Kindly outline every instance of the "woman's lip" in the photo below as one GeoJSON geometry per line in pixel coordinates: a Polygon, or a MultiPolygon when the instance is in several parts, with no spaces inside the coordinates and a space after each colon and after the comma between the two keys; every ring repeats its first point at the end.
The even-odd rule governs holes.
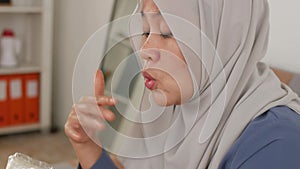
{"type": "Polygon", "coordinates": [[[145,72],[142,73],[145,80],[145,85],[148,89],[152,90],[153,89],[155,84],[155,80],[149,73],[145,72]]]}
{"type": "Polygon", "coordinates": [[[155,80],[149,73],[145,72],[142,73],[142,74],[145,79],[155,80]]]}

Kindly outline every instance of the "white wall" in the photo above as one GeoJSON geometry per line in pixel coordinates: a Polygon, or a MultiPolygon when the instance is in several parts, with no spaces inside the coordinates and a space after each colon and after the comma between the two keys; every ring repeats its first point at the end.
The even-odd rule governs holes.
{"type": "Polygon", "coordinates": [[[266,57],[264,60],[273,66],[291,71],[300,73],[300,0],[270,0],[271,20],[271,29],[269,49],[266,57]]]}
{"type": "Polygon", "coordinates": [[[77,57],[86,40],[88,39],[90,35],[103,25],[109,21],[114,0],[55,0],[54,23],[54,45],[53,68],[53,104],[52,108],[53,112],[53,119],[54,125],[62,128],[71,109],[72,104],[72,77],[74,65],[77,57]]]}

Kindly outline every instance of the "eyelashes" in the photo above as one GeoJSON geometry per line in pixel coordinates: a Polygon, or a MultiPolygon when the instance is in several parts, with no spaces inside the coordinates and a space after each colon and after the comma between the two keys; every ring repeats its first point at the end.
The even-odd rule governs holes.
{"type": "MultiPolygon", "coordinates": [[[[173,36],[173,34],[171,33],[167,33],[169,34],[160,34],[161,37],[165,39],[170,38],[174,37],[173,36]]],[[[142,33],[142,36],[148,38],[150,34],[150,32],[146,32],[142,33]]]]}
{"type": "Polygon", "coordinates": [[[150,34],[149,32],[146,32],[142,33],[142,36],[147,38],[150,34]]]}
{"type": "Polygon", "coordinates": [[[173,37],[173,34],[171,33],[167,34],[161,34],[160,36],[166,39],[169,38],[173,37]]]}

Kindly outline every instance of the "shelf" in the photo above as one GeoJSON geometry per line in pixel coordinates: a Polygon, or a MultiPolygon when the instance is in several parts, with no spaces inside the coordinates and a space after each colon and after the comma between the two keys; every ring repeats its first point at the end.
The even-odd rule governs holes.
{"type": "Polygon", "coordinates": [[[16,126],[1,127],[0,130],[0,135],[2,135],[16,133],[26,132],[38,130],[41,128],[40,125],[41,124],[24,124],[16,126]]]}
{"type": "MultiPolygon", "coordinates": [[[[38,106],[39,120],[37,123],[31,124],[26,123],[14,126],[10,126],[0,127],[0,135],[40,130],[45,131],[50,131],[51,127],[51,119],[52,113],[51,109],[52,75],[52,68],[53,22],[53,0],[29,0],[27,6],[21,6],[21,3],[4,6],[0,6],[0,30],[7,28],[11,28],[15,33],[22,43],[22,53],[19,53],[18,57],[19,65],[15,67],[0,67],[0,77],[5,80],[6,84],[1,86],[7,86],[4,90],[8,91],[8,90],[12,91],[12,85],[5,85],[11,82],[7,81],[14,75],[39,74],[38,85],[38,106]],[[33,4],[30,7],[29,4],[33,4]]],[[[0,111],[4,112],[8,108],[2,109],[0,106],[0,111]]],[[[7,112],[10,113],[11,106],[9,106],[7,112]]],[[[22,92],[25,91],[22,84],[22,92]]],[[[3,104],[6,106],[10,104],[3,104]]],[[[8,118],[9,121],[13,120],[8,118]]]]}
{"type": "Polygon", "coordinates": [[[24,65],[19,67],[13,68],[0,68],[0,75],[4,75],[17,74],[34,73],[37,73],[41,71],[41,68],[38,66],[24,65]]]}
{"type": "Polygon", "coordinates": [[[42,7],[23,7],[19,6],[21,7],[17,6],[0,6],[0,13],[17,13],[15,14],[20,13],[20,14],[23,13],[33,13],[31,14],[38,13],[42,13],[43,11],[42,7]]]}

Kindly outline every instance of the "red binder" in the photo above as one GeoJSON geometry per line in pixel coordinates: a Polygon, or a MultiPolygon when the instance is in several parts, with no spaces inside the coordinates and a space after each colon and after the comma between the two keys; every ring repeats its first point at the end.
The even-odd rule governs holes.
{"type": "Polygon", "coordinates": [[[9,118],[10,125],[15,125],[22,124],[24,121],[24,98],[23,83],[22,75],[10,75],[8,81],[9,89],[8,87],[8,92],[9,118]]]}
{"type": "Polygon", "coordinates": [[[1,75],[0,78],[0,127],[4,127],[8,125],[9,121],[8,120],[9,115],[8,98],[8,77],[3,75],[1,75]]]}
{"type": "Polygon", "coordinates": [[[23,88],[25,92],[24,108],[25,112],[25,123],[37,123],[39,120],[39,74],[35,73],[37,74],[26,74],[23,79],[24,81],[23,85],[24,84],[23,88]]]}

